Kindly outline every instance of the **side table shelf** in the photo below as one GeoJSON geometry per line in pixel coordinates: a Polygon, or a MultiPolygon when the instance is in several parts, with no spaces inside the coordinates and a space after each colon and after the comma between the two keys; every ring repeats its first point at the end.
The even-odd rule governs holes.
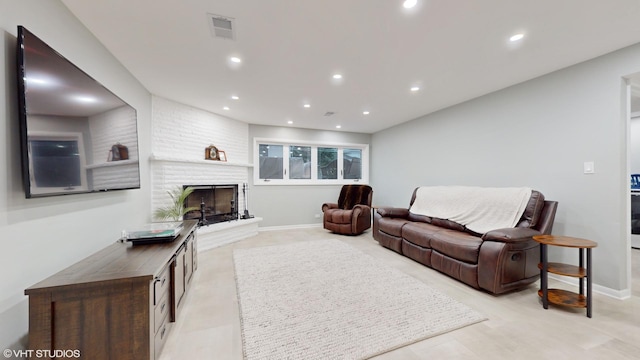
{"type": "MultiPolygon", "coordinates": [[[[577,294],[573,292],[560,289],[548,289],[547,297],[549,302],[554,304],[579,308],[587,308],[587,297],[581,294],[577,294]]],[[[543,295],[543,290],[538,290],[538,294],[542,299],[543,295]]]]}
{"type": "Polygon", "coordinates": [[[587,317],[592,318],[592,282],[591,249],[597,246],[596,242],[589,240],[562,236],[542,235],[532,237],[534,240],[540,243],[540,263],[537,265],[541,272],[541,287],[538,294],[542,299],[544,309],[547,309],[549,303],[578,308],[586,308],[587,317]],[[573,248],[577,248],[579,252],[579,266],[570,265],[562,263],[548,262],[547,255],[547,245],[573,248]],[[548,289],[548,273],[577,278],[579,279],[579,293],[558,289],[548,289]],[[586,263],[585,265],[584,252],[586,249],[586,263]],[[584,279],[586,279],[586,293],[584,286],[584,279]]]}

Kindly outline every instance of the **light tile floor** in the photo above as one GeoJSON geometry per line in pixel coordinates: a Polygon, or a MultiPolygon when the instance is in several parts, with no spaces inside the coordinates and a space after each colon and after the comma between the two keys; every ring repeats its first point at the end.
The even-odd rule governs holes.
{"type": "MultiPolygon", "coordinates": [[[[599,294],[594,294],[592,319],[585,317],[585,310],[552,306],[544,311],[537,295],[538,284],[533,284],[522,291],[496,296],[481,292],[382,247],[372,238],[370,230],[357,237],[336,236],[320,228],[297,230],[265,231],[256,236],[236,243],[199,253],[199,268],[195,274],[190,292],[161,354],[161,359],[242,359],[241,329],[232,258],[233,249],[286,243],[316,239],[338,238],[389,265],[405,272],[485,314],[489,320],[407,346],[378,356],[376,360],[453,359],[616,359],[640,359],[640,250],[632,250],[634,279],[632,298],[622,301],[599,294]]],[[[550,286],[576,291],[576,287],[550,279],[550,286]]]]}

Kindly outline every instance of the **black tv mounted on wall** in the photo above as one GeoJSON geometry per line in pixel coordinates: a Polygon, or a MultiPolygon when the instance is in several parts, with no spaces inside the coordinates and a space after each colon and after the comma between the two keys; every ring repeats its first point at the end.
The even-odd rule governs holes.
{"type": "Polygon", "coordinates": [[[135,109],[103,86],[22,26],[18,26],[17,70],[23,183],[26,198],[141,188],[138,155],[137,114],[135,109]]]}

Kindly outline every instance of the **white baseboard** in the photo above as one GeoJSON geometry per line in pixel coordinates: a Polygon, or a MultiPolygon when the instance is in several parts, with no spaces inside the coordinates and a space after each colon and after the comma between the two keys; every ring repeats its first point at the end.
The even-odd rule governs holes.
{"type": "Polygon", "coordinates": [[[316,223],[318,224],[313,224],[291,225],[275,226],[267,227],[259,227],[259,231],[261,232],[266,231],[289,230],[299,229],[316,228],[322,227],[322,223],[316,223]]]}
{"type": "MultiPolygon", "coordinates": [[[[596,284],[592,284],[592,292],[607,296],[619,300],[625,300],[631,297],[631,289],[616,290],[596,284]]],[[[548,274],[549,279],[553,279],[558,281],[564,283],[576,286],[576,292],[578,292],[577,281],[575,278],[571,281],[566,277],[553,274],[548,274]]]]}

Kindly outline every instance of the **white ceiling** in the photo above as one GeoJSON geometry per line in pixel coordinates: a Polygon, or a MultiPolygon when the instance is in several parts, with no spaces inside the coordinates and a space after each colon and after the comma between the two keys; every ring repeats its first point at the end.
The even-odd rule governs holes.
{"type": "Polygon", "coordinates": [[[418,0],[418,5],[410,10],[404,9],[400,0],[61,0],[151,93],[248,123],[332,130],[341,124],[341,131],[372,133],[453,105],[618,49],[640,41],[640,0],[418,0]],[[235,18],[236,40],[214,38],[210,31],[208,13],[235,18]],[[524,33],[526,37],[515,45],[508,38],[518,32],[524,33]],[[238,56],[243,60],[239,66],[230,66],[229,56],[238,56]],[[336,71],[344,75],[342,81],[336,83],[331,77],[336,71]],[[414,93],[408,89],[418,84],[422,89],[414,93]],[[311,108],[302,107],[307,101],[311,108]],[[323,116],[330,111],[336,115],[323,116]]]}

